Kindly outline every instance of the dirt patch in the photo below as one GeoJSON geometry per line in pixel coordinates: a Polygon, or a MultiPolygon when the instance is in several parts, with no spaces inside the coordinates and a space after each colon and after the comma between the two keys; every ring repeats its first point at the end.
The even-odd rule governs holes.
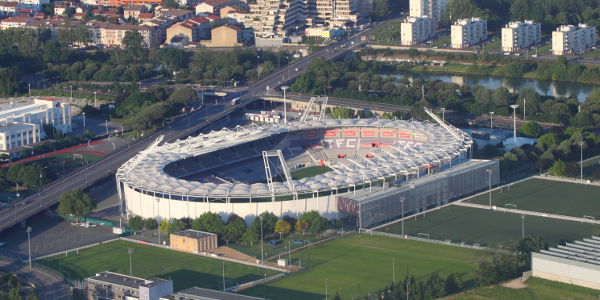
{"type": "Polygon", "coordinates": [[[518,278],[501,284],[501,286],[508,288],[515,289],[522,289],[527,288],[527,285],[523,282],[521,278],[518,278]]]}

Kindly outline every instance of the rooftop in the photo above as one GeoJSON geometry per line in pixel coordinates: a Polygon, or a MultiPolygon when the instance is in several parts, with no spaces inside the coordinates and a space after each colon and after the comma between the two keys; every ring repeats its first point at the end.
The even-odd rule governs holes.
{"type": "Polygon", "coordinates": [[[175,233],[173,233],[173,235],[182,236],[192,238],[202,238],[211,236],[215,236],[216,234],[213,233],[200,231],[191,229],[189,229],[175,233]]]}
{"type": "Polygon", "coordinates": [[[92,280],[124,286],[137,289],[141,286],[145,286],[150,287],[159,284],[170,282],[170,280],[155,278],[149,280],[141,278],[106,271],[99,273],[87,279],[92,280]]]}
{"type": "Polygon", "coordinates": [[[168,296],[169,299],[178,300],[263,300],[266,298],[261,298],[231,293],[213,290],[195,287],[186,289],[168,296]]]}

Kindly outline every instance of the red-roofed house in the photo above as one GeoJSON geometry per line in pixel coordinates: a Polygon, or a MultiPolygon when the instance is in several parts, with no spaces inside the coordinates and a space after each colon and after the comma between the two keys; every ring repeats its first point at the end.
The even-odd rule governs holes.
{"type": "Polygon", "coordinates": [[[0,23],[0,29],[3,30],[10,28],[15,28],[24,27],[31,21],[31,17],[27,16],[14,16],[1,20],[0,23]]]}
{"type": "Polygon", "coordinates": [[[154,18],[154,14],[151,12],[147,12],[143,13],[140,13],[138,16],[138,20],[142,21],[147,20],[153,19],[154,18]]]}
{"type": "Polygon", "coordinates": [[[239,27],[231,25],[222,25],[211,30],[211,41],[202,42],[202,45],[209,47],[235,47],[242,46],[241,31],[239,27]]]}
{"type": "Polygon", "coordinates": [[[194,17],[181,22],[176,23],[167,28],[166,33],[166,39],[165,43],[170,44],[176,39],[177,44],[185,45],[191,42],[197,42],[202,39],[208,39],[210,32],[210,22],[207,18],[203,17],[194,17]]]}
{"type": "Polygon", "coordinates": [[[21,7],[20,3],[16,2],[0,2],[0,15],[3,16],[12,16],[16,14],[17,12],[21,7]]]}
{"type": "Polygon", "coordinates": [[[240,1],[232,0],[205,0],[197,4],[195,8],[196,14],[208,13],[213,14],[219,14],[221,9],[228,5],[238,4],[239,2],[240,1]]]}

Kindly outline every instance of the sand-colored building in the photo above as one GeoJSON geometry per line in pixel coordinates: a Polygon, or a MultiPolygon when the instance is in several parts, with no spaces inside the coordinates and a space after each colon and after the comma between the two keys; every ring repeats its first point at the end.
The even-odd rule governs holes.
{"type": "Polygon", "coordinates": [[[217,235],[212,233],[189,229],[179,232],[170,234],[170,245],[171,249],[188,252],[195,253],[206,251],[218,247],[218,242],[217,235]]]}

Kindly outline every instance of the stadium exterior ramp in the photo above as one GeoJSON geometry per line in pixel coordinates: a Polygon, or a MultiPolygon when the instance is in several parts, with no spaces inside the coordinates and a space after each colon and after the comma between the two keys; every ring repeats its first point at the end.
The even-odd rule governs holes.
{"type": "MultiPolygon", "coordinates": [[[[340,217],[337,196],[354,195],[361,189],[372,189],[378,185],[387,188],[467,162],[472,145],[472,138],[454,127],[410,120],[348,119],[298,122],[291,122],[287,124],[255,125],[220,130],[164,144],[158,141],[123,165],[117,172],[116,177],[122,212],[132,215],[162,219],[181,218],[195,218],[208,211],[218,213],[224,218],[233,213],[238,214],[249,222],[260,213],[268,211],[280,215],[297,215],[315,209],[328,218],[340,217]],[[250,145],[258,144],[281,135],[292,135],[297,138],[316,136],[321,138],[318,146],[332,153],[341,145],[354,148],[355,158],[344,160],[328,159],[324,161],[333,171],[311,177],[292,181],[293,187],[284,182],[262,183],[216,182],[202,182],[186,179],[195,172],[206,171],[211,172],[211,168],[226,166],[228,162],[218,163],[205,158],[216,153],[224,153],[230,149],[248,144],[248,156],[237,158],[236,163],[259,153],[252,153],[250,145]],[[361,148],[361,139],[373,144],[373,149],[361,148]],[[386,139],[386,146],[375,143],[377,139],[386,139]]],[[[278,144],[274,148],[285,146],[278,144]]]]}

